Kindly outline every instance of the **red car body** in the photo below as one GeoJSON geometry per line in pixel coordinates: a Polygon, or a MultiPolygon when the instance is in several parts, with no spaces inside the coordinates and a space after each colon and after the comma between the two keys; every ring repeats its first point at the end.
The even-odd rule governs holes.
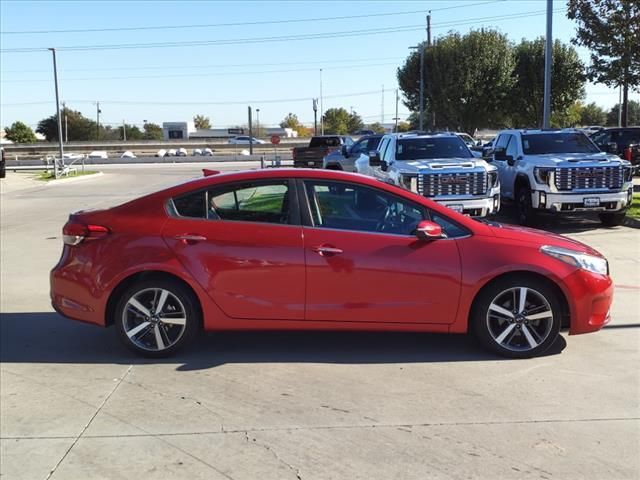
{"type": "Polygon", "coordinates": [[[51,299],[55,310],[69,318],[102,326],[110,325],[118,294],[135,279],[155,271],[181,280],[198,298],[204,330],[294,329],[299,330],[377,330],[463,333],[467,331],[474,300],[483,287],[496,278],[524,272],[551,280],[564,304],[565,324],[573,335],[596,331],[608,321],[613,292],[612,278],[572,266],[540,252],[541,245],[559,246],[601,257],[590,247],[564,237],[530,229],[478,222],[411,192],[363,176],[327,170],[272,169],[206,176],[132,201],[110,209],[72,214],[65,231],[84,227],[87,239],[78,245],[65,245],[60,260],[51,273],[51,299]],[[470,234],[459,238],[420,242],[415,237],[317,228],[306,225],[280,225],[263,223],[214,221],[173,217],[166,211],[170,199],[190,191],[220,184],[260,179],[318,179],[344,181],[383,190],[418,204],[463,226],[470,234]],[[342,249],[341,255],[325,256],[318,254],[319,245],[342,249]]]}

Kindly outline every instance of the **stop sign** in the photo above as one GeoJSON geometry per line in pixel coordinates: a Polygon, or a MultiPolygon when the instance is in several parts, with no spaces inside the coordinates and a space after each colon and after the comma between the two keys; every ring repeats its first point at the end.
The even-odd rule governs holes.
{"type": "Polygon", "coordinates": [[[279,144],[280,142],[280,136],[275,134],[271,136],[271,143],[275,145],[279,144]]]}

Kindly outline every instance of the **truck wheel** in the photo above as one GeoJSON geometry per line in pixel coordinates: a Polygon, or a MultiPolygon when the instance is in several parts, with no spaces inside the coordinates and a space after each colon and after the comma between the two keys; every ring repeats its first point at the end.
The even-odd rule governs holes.
{"type": "Polygon", "coordinates": [[[599,217],[603,225],[608,226],[619,226],[623,224],[626,216],[626,210],[625,212],[607,213],[599,213],[599,217]]]}
{"type": "Polygon", "coordinates": [[[532,194],[530,187],[527,185],[521,185],[517,188],[515,197],[516,215],[516,220],[520,225],[531,226],[536,223],[536,216],[532,204],[531,196],[532,194]]]}

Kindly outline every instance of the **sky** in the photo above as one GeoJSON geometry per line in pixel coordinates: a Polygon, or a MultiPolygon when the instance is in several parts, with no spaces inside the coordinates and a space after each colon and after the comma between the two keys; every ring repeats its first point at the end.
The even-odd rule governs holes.
{"type": "MultiPolygon", "coordinates": [[[[100,123],[112,125],[191,120],[196,113],[210,117],[214,129],[247,124],[247,106],[257,109],[260,125],[276,125],[291,111],[305,124],[313,124],[312,98],[322,97],[322,108],[341,107],[357,112],[366,123],[380,121],[391,122],[395,115],[396,71],[410,52],[409,47],[426,39],[426,13],[431,10],[432,34],[435,38],[453,30],[463,33],[483,27],[497,28],[515,42],[545,35],[545,0],[299,1],[41,1],[0,0],[0,50],[22,49],[0,53],[0,127],[20,120],[35,128],[39,120],[56,113],[51,47],[56,47],[60,96],[67,106],[95,119],[97,101],[101,105],[100,123]]],[[[574,23],[566,18],[566,1],[554,0],[553,37],[568,43],[575,33],[574,23]]],[[[618,102],[618,92],[604,86],[587,84],[585,100],[609,108],[618,102]]],[[[399,118],[406,118],[409,110],[399,101],[399,118]]],[[[588,50],[578,47],[579,56],[588,63],[588,50]]]]}

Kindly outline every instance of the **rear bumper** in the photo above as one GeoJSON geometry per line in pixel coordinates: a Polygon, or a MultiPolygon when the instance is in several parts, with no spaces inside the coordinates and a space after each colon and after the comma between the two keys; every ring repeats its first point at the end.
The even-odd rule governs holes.
{"type": "Polygon", "coordinates": [[[294,160],[293,164],[295,168],[319,168],[319,169],[323,168],[323,159],[316,160],[310,159],[308,160],[294,160]]]}
{"type": "Polygon", "coordinates": [[[589,211],[602,212],[611,212],[622,211],[626,209],[630,206],[632,199],[632,188],[618,192],[610,193],[553,193],[541,191],[536,191],[532,192],[532,204],[533,208],[554,213],[589,212],[589,211]],[[595,198],[599,199],[599,206],[590,206],[587,199],[593,199],[595,198]]]}
{"type": "Polygon", "coordinates": [[[571,313],[570,329],[569,333],[573,335],[593,332],[599,330],[611,320],[610,309],[613,299],[613,293],[614,289],[612,279],[608,276],[590,273],[584,270],[578,270],[564,279],[564,285],[567,290],[567,298],[569,302],[571,313]]]}
{"type": "Polygon", "coordinates": [[[52,307],[61,315],[67,318],[97,325],[105,326],[104,304],[103,300],[92,295],[90,289],[76,281],[65,278],[63,270],[56,268],[50,272],[50,295],[52,307]]]}

